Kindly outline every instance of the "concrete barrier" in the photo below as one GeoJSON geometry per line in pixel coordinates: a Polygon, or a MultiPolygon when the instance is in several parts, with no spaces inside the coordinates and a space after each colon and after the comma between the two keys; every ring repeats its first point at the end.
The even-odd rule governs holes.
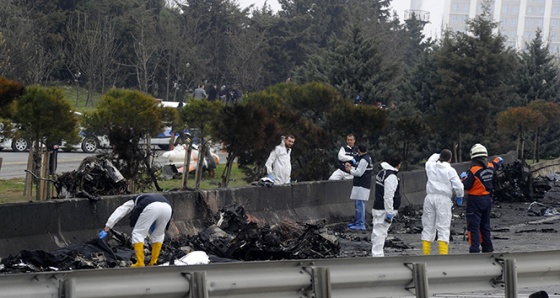
{"type": "Polygon", "coordinates": [[[546,161],[541,162],[530,165],[530,169],[532,177],[535,178],[540,176],[544,176],[549,174],[556,173],[560,172],[560,158],[558,159],[557,159],[546,161]]]}
{"type": "MultiPolygon", "coordinates": [[[[349,198],[352,185],[352,181],[316,181],[298,183],[293,185],[268,187],[260,187],[254,186],[211,190],[196,192],[189,191],[164,193],[172,205],[174,214],[171,229],[167,232],[172,236],[179,234],[193,234],[205,227],[211,213],[215,214],[223,207],[242,205],[250,216],[261,219],[271,224],[277,224],[287,220],[302,221],[319,221],[336,222],[352,220],[355,212],[354,204],[349,198]]],[[[42,202],[7,204],[0,205],[0,217],[2,221],[2,232],[0,238],[0,256],[18,253],[21,249],[36,250],[51,250],[94,238],[103,227],[107,219],[116,208],[133,196],[107,196],[96,202],[92,202],[86,199],[67,199],[42,202]]],[[[425,195],[426,176],[424,170],[398,173],[401,183],[402,207],[409,205],[421,206],[425,195]]],[[[114,228],[130,234],[131,230],[127,217],[114,228]]],[[[459,173],[469,168],[469,162],[453,165],[459,173]]],[[[373,189],[366,205],[367,211],[372,209],[375,189],[373,189]]],[[[369,211],[367,221],[371,221],[371,212],[369,211]]]]}

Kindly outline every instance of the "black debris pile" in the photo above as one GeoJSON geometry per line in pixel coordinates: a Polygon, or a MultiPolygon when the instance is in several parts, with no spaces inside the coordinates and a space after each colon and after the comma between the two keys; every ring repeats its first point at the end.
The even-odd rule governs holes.
{"type": "Polygon", "coordinates": [[[105,241],[97,238],[89,241],[68,246],[49,252],[38,250],[31,251],[27,250],[22,250],[15,256],[10,256],[1,260],[0,265],[0,273],[6,274],[54,271],[109,268],[129,266],[131,257],[134,253],[129,244],[122,243],[117,239],[111,242],[119,244],[114,247],[109,246],[105,241]]]}
{"type": "Polygon", "coordinates": [[[394,220],[393,224],[391,227],[391,231],[401,234],[417,234],[421,233],[422,229],[422,224],[421,222],[423,205],[407,205],[400,211],[398,215],[394,220]]]}
{"type": "Polygon", "coordinates": [[[74,197],[87,198],[93,200],[98,200],[100,196],[111,195],[119,195],[128,193],[126,181],[118,169],[113,164],[109,158],[103,155],[99,155],[85,158],[82,162],[77,170],[63,173],[59,176],[55,182],[55,186],[58,193],[58,198],[70,198],[74,197]]]}
{"type": "Polygon", "coordinates": [[[340,246],[338,239],[331,230],[325,228],[320,224],[302,224],[291,221],[286,221],[280,225],[271,226],[254,218],[249,219],[242,206],[235,207],[222,209],[218,222],[197,235],[190,237],[189,241],[195,250],[201,250],[218,257],[245,261],[266,260],[300,259],[315,258],[333,258],[339,254],[340,246]]]}
{"type": "Polygon", "coordinates": [[[530,168],[524,160],[518,161],[511,163],[505,164],[496,170],[496,176],[494,192],[494,196],[497,201],[508,202],[525,202],[543,198],[545,193],[551,189],[551,186],[548,180],[542,177],[532,178],[530,168]]]}

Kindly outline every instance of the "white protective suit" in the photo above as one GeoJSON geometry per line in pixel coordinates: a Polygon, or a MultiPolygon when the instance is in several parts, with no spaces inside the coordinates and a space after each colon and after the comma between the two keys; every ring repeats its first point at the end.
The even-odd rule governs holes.
{"type": "Polygon", "coordinates": [[[464,187],[455,169],[447,162],[438,161],[440,154],[436,153],[429,158],[425,165],[427,176],[426,195],[423,207],[422,226],[423,224],[422,239],[433,243],[437,230],[438,241],[443,241],[449,243],[451,219],[452,217],[452,207],[453,203],[452,198],[454,192],[456,197],[464,197],[464,187]]]}
{"type": "MultiPolygon", "coordinates": [[[[399,181],[396,175],[389,175],[385,181],[383,186],[384,188],[383,200],[384,204],[384,210],[372,209],[373,225],[371,237],[372,249],[371,247],[372,257],[384,257],[384,250],[383,250],[385,241],[388,235],[388,231],[391,225],[392,224],[385,221],[387,214],[391,214],[394,216],[398,216],[398,210],[393,209],[395,192],[396,192],[399,185],[399,181]]],[[[383,169],[393,170],[398,172],[398,170],[385,161],[380,164],[383,169]]]]}
{"type": "Polygon", "coordinates": [[[265,165],[267,170],[267,174],[272,174],[274,183],[276,185],[289,184],[291,180],[291,156],[290,158],[291,149],[286,148],[284,140],[286,138],[283,136],[280,143],[270,154],[267,160],[265,165]]]}
{"type": "MultiPolygon", "coordinates": [[[[172,215],[172,209],[169,204],[162,202],[153,202],[146,206],[137,221],[133,229],[131,242],[133,244],[143,242],[146,237],[149,233],[149,229],[154,222],[156,226],[150,236],[151,243],[155,243],[157,242],[162,243],[164,239],[166,226],[172,215]]],[[[134,208],[134,200],[128,200],[113,212],[107,221],[106,226],[112,229],[118,221],[131,212],[134,208]]]]}
{"type": "MultiPolygon", "coordinates": [[[[349,180],[353,179],[353,175],[340,169],[338,169],[333,172],[329,178],[329,180],[349,180]]],[[[339,162],[350,162],[356,157],[347,155],[347,153],[345,149],[345,147],[349,147],[350,146],[346,145],[339,150],[338,157],[339,162]]]]}

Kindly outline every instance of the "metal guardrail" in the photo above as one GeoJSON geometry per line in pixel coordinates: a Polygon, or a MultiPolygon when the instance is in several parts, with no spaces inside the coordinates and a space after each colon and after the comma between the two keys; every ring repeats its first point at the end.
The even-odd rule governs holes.
{"type": "Polygon", "coordinates": [[[64,298],[87,297],[97,298],[106,297],[177,297],[203,298],[212,297],[244,298],[259,297],[310,297],[319,298],[342,297],[397,297],[408,296],[425,297],[436,294],[454,294],[485,291],[504,291],[506,298],[517,298],[517,287],[551,286],[560,284],[560,251],[541,251],[543,252],[413,256],[374,258],[355,258],[287,261],[219,263],[206,265],[127,268],[0,275],[0,297],[59,297],[64,298]]]}

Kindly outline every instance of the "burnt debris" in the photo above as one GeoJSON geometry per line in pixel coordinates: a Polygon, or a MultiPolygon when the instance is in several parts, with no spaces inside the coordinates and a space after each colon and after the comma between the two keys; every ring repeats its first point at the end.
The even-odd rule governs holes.
{"type": "Polygon", "coordinates": [[[127,182],[117,168],[113,164],[109,158],[103,155],[84,158],[78,169],[70,172],[66,172],[58,176],[54,184],[58,194],[58,198],[70,198],[74,197],[83,198],[87,198],[91,200],[98,200],[100,196],[109,195],[119,195],[128,193],[127,187],[127,182]]]}
{"type": "Polygon", "coordinates": [[[519,160],[512,163],[505,164],[496,170],[494,196],[497,201],[508,202],[525,202],[535,200],[542,199],[547,191],[549,191],[552,187],[547,179],[543,177],[532,178],[530,168],[524,160],[519,160]]]}
{"type": "Polygon", "coordinates": [[[222,209],[218,222],[197,235],[189,238],[189,242],[193,245],[195,250],[201,250],[219,257],[246,261],[319,258],[330,258],[338,256],[340,249],[337,236],[330,230],[318,224],[312,224],[306,223],[302,224],[287,220],[279,225],[271,226],[265,223],[261,227],[256,220],[249,220],[242,206],[222,209]]]}

